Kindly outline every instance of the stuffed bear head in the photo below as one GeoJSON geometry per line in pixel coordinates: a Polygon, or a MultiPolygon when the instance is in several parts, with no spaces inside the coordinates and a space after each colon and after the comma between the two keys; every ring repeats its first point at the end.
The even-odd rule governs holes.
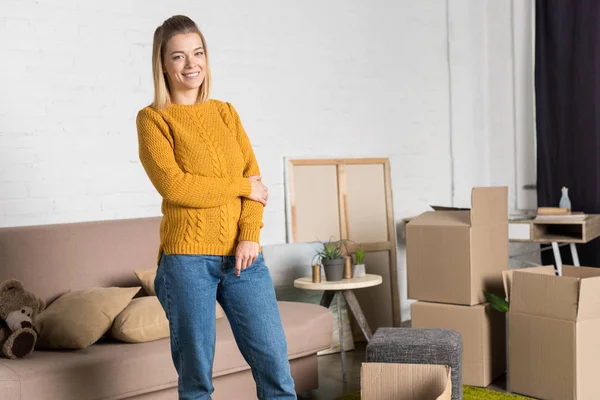
{"type": "Polygon", "coordinates": [[[21,282],[11,279],[0,284],[0,319],[5,321],[9,328],[13,331],[21,328],[32,327],[32,319],[38,314],[45,309],[46,304],[44,300],[39,298],[32,293],[25,290],[21,282]]]}

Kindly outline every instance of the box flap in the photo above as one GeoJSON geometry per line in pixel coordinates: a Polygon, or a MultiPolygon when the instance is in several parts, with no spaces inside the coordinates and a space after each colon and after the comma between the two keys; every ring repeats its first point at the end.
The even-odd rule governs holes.
{"type": "Polygon", "coordinates": [[[577,323],[576,334],[576,363],[575,370],[577,374],[576,393],[578,399],[600,399],[600,385],[598,385],[598,373],[597,366],[600,359],[600,346],[598,346],[598,338],[600,331],[600,319],[595,319],[577,323]]]}
{"type": "Polygon", "coordinates": [[[546,275],[538,273],[529,273],[515,270],[513,274],[512,285],[510,292],[510,313],[519,313],[555,319],[571,321],[576,321],[580,279],[569,277],[560,277],[552,275],[546,275]]]}
{"type": "Polygon", "coordinates": [[[505,295],[506,300],[510,302],[510,292],[512,285],[513,273],[516,271],[524,272],[541,274],[546,275],[556,275],[554,266],[551,265],[549,266],[532,267],[514,270],[508,270],[502,271],[505,295]]]}
{"type": "Polygon", "coordinates": [[[563,265],[562,274],[564,276],[580,278],[587,278],[600,276],[600,268],[586,267],[579,267],[567,265],[563,265]]]}
{"type": "Polygon", "coordinates": [[[411,220],[407,226],[408,227],[417,225],[422,226],[470,226],[470,211],[428,211],[411,220]]]}
{"type": "Polygon", "coordinates": [[[435,400],[451,400],[452,388],[451,373],[451,369],[450,367],[446,367],[446,373],[445,388],[441,395],[437,397],[437,399],[435,400]]]}
{"type": "Polygon", "coordinates": [[[451,400],[451,371],[448,366],[440,365],[412,364],[380,363],[373,363],[367,362],[361,364],[361,400],[451,400]]]}
{"type": "Polygon", "coordinates": [[[585,278],[581,279],[577,320],[581,321],[600,318],[600,277],[596,276],[596,277],[585,278]]]}
{"type": "Polygon", "coordinates": [[[505,299],[510,302],[510,291],[512,283],[513,273],[515,271],[509,270],[504,270],[506,271],[502,271],[502,275],[504,287],[505,299]]]}
{"type": "Polygon", "coordinates": [[[472,202],[471,217],[471,225],[481,225],[501,223],[508,223],[508,187],[477,187],[472,190],[471,200],[472,202]]]}

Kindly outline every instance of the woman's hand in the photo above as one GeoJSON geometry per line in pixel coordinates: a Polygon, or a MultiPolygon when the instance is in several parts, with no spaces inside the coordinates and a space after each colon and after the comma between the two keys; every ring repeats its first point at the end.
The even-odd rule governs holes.
{"type": "Polygon", "coordinates": [[[235,270],[236,276],[240,277],[241,270],[245,269],[253,263],[257,259],[259,251],[259,244],[255,242],[249,241],[240,241],[237,246],[236,251],[236,263],[235,270]]]}
{"type": "Polygon", "coordinates": [[[268,192],[268,188],[261,182],[262,176],[252,176],[248,178],[252,185],[252,192],[248,198],[255,201],[259,202],[265,206],[266,206],[269,196],[268,192]]]}

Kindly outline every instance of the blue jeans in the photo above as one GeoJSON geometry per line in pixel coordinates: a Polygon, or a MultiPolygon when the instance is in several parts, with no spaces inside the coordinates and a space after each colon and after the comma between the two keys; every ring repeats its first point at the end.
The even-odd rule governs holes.
{"type": "Polygon", "coordinates": [[[235,257],[198,255],[162,254],[155,280],[155,290],[169,321],[172,359],[179,376],[178,387],[180,400],[194,400],[209,399],[214,390],[212,383],[213,363],[216,337],[215,328],[215,317],[216,299],[220,303],[230,323],[238,348],[251,369],[256,385],[258,399],[296,399],[294,385],[287,356],[287,346],[270,274],[261,253],[254,263],[241,272],[240,278],[235,275],[235,257]]]}

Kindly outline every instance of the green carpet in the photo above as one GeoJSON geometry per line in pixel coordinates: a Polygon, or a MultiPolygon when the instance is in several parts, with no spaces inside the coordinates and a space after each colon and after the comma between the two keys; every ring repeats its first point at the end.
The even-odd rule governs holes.
{"type": "Polygon", "coordinates": [[[521,400],[530,399],[530,398],[512,394],[509,394],[492,391],[478,387],[464,386],[463,388],[464,400],[521,400]]]}
{"type": "MultiPolygon", "coordinates": [[[[481,388],[468,386],[463,386],[464,395],[463,400],[523,400],[529,398],[516,395],[497,392],[481,388]]],[[[360,400],[360,392],[353,392],[337,398],[333,400],[360,400]]]]}

